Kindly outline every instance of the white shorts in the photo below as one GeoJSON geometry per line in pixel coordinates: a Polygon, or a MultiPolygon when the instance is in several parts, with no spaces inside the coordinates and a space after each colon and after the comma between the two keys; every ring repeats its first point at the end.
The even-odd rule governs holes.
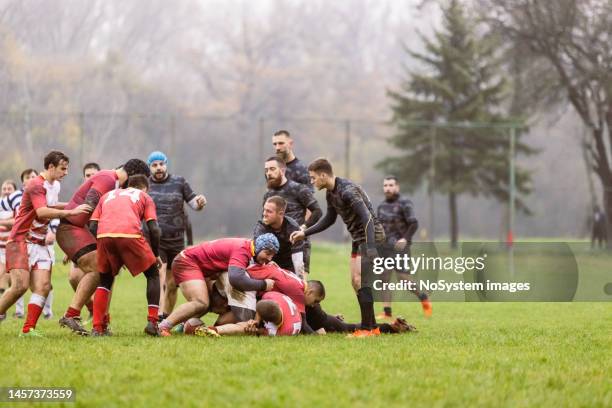
{"type": "Polygon", "coordinates": [[[229,306],[233,306],[255,311],[256,309],[256,292],[254,291],[243,292],[232,288],[229,282],[229,276],[228,272],[223,272],[215,282],[215,285],[221,295],[227,298],[229,306]]]}
{"type": "Polygon", "coordinates": [[[52,252],[48,249],[50,247],[27,242],[28,250],[29,264],[30,270],[37,269],[50,270],[53,263],[54,259],[52,252]]]}

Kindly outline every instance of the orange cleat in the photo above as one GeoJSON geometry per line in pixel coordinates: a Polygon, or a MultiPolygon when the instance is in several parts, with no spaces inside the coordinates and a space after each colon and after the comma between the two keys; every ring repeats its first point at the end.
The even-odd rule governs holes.
{"type": "Polygon", "coordinates": [[[377,326],[377,328],[370,330],[358,330],[346,336],[349,338],[361,338],[366,337],[379,336],[381,333],[379,328],[377,326]]]}
{"type": "Polygon", "coordinates": [[[170,337],[171,335],[171,333],[169,329],[165,328],[159,328],[159,336],[164,337],[170,337]]]}
{"type": "Polygon", "coordinates": [[[429,318],[432,314],[432,305],[430,300],[429,299],[425,299],[421,301],[422,308],[425,316],[425,317],[429,318]]]}

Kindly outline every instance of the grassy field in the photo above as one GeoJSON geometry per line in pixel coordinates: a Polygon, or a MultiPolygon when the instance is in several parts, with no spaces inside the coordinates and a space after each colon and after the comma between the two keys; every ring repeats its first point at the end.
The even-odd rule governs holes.
{"type": "MultiPolygon", "coordinates": [[[[434,315],[430,320],[423,319],[418,302],[396,304],[395,309],[419,329],[418,333],[361,339],[348,339],[340,335],[288,338],[231,338],[213,339],[176,336],[165,339],[148,338],[141,332],[146,322],[145,279],[122,273],[116,284],[111,309],[115,336],[111,338],[79,338],[58,327],[57,320],[41,321],[39,327],[47,336],[43,339],[21,339],[17,337],[22,321],[10,317],[0,325],[0,343],[4,351],[0,363],[0,386],[38,386],[75,387],[77,406],[246,406],[538,406],[612,407],[612,303],[434,303],[434,315]]],[[[358,320],[358,307],[349,285],[347,251],[343,246],[314,246],[311,276],[326,282],[328,297],[322,305],[330,312],[341,312],[351,321],[358,320]]],[[[64,266],[54,272],[55,301],[54,310],[57,316],[64,310],[71,295],[64,266]]]]}

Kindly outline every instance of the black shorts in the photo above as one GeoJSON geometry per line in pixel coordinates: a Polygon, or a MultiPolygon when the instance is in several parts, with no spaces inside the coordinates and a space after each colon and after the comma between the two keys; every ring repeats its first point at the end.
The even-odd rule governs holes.
{"type": "Polygon", "coordinates": [[[311,247],[310,243],[307,239],[304,243],[303,250],[303,255],[304,269],[306,273],[309,273],[310,259],[311,251],[311,247]]]}
{"type": "Polygon", "coordinates": [[[163,263],[167,264],[168,270],[170,267],[174,259],[184,248],[185,247],[165,247],[160,245],[159,252],[160,257],[163,263]]]}

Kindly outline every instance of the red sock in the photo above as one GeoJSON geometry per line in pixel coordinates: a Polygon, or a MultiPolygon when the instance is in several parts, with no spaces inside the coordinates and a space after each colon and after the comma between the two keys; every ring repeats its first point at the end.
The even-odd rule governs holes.
{"type": "Polygon", "coordinates": [[[80,317],[80,310],[75,309],[71,307],[69,307],[66,312],[65,315],[65,317],[69,318],[80,317]]]}
{"type": "Polygon", "coordinates": [[[22,329],[23,333],[28,333],[30,330],[35,328],[38,320],[42,312],[44,304],[46,299],[42,296],[37,294],[32,294],[29,304],[28,304],[26,320],[22,329]]]}
{"type": "Polygon", "coordinates": [[[158,305],[149,305],[148,308],[148,318],[147,316],[148,321],[152,322],[154,323],[158,321],[158,317],[159,307],[158,305]]]}
{"type": "Polygon", "coordinates": [[[110,296],[110,291],[107,289],[102,287],[98,287],[95,292],[94,296],[93,307],[93,326],[95,330],[99,332],[103,332],[107,324],[106,319],[110,296]]]}
{"type": "Polygon", "coordinates": [[[85,305],[88,310],[91,316],[92,314],[93,316],[93,301],[91,300],[87,302],[86,305],[85,305]]]}

